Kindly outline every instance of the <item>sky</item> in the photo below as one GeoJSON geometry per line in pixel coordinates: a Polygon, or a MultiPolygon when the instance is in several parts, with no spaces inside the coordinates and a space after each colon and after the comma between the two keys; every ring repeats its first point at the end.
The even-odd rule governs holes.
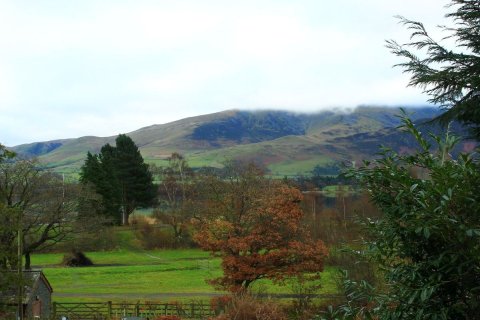
{"type": "Polygon", "coordinates": [[[89,135],[110,136],[130,132],[145,126],[166,123],[179,119],[231,109],[253,110],[270,109],[311,112],[335,108],[350,108],[364,104],[400,106],[425,105],[428,97],[416,88],[407,88],[409,77],[393,65],[401,61],[385,48],[385,40],[394,39],[401,43],[408,42],[409,32],[393,16],[398,15],[423,22],[437,40],[444,36],[436,26],[445,23],[446,0],[251,0],[234,1],[230,0],[112,0],[52,1],[0,0],[0,131],[0,143],[10,146],[26,143],[89,135]]]}

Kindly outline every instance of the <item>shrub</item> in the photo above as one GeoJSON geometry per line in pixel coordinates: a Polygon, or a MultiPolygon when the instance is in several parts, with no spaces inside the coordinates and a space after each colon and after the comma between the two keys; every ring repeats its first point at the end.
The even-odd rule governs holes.
{"type": "Polygon", "coordinates": [[[224,313],[212,319],[213,320],[286,320],[287,316],[280,306],[272,301],[268,300],[267,301],[259,300],[248,294],[242,294],[233,296],[224,313]]]}
{"type": "Polygon", "coordinates": [[[364,185],[371,195],[373,201],[383,212],[383,216],[377,219],[368,219],[366,225],[369,235],[367,245],[367,253],[385,271],[386,293],[375,297],[379,316],[383,319],[477,319],[480,311],[480,162],[473,155],[463,154],[455,160],[449,153],[459,140],[448,133],[442,138],[431,135],[432,140],[436,142],[438,149],[434,152],[429,140],[423,137],[408,118],[403,117],[404,128],[414,136],[420,145],[420,150],[415,154],[400,155],[389,149],[384,149],[381,158],[350,172],[364,185]],[[415,173],[417,168],[421,168],[423,173],[419,175],[415,173]]]}
{"type": "Polygon", "coordinates": [[[152,249],[163,248],[171,248],[175,247],[175,240],[172,234],[169,230],[162,229],[161,226],[152,223],[146,219],[142,217],[136,217],[133,224],[135,230],[135,234],[140,243],[143,248],[148,250],[152,249]]]}
{"type": "Polygon", "coordinates": [[[296,295],[292,302],[291,306],[288,307],[287,311],[289,315],[289,319],[311,319],[317,310],[317,306],[314,301],[315,296],[318,292],[321,286],[317,283],[313,283],[305,281],[304,282],[301,278],[296,281],[292,282],[291,286],[292,288],[292,292],[296,295]]]}
{"type": "Polygon", "coordinates": [[[93,262],[83,253],[74,249],[69,254],[65,254],[61,263],[63,266],[74,267],[89,266],[93,265],[93,262]]]}
{"type": "Polygon", "coordinates": [[[217,315],[224,312],[229,304],[232,302],[232,296],[230,295],[223,295],[225,296],[213,297],[210,301],[210,307],[217,315]]]}

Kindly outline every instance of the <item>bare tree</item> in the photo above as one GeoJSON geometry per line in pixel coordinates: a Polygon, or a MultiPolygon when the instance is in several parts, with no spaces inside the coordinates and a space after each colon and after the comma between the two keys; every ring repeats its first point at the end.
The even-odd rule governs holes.
{"type": "Polygon", "coordinates": [[[5,207],[15,209],[20,213],[23,237],[22,242],[25,259],[25,268],[29,269],[31,265],[30,257],[33,252],[47,248],[65,240],[74,233],[85,231],[89,226],[89,214],[79,214],[78,207],[78,201],[81,190],[79,185],[65,183],[61,176],[40,169],[37,160],[17,160],[15,161],[6,161],[0,164],[0,201],[5,207]]]}
{"type": "Polygon", "coordinates": [[[193,214],[193,203],[196,191],[194,179],[195,178],[193,170],[189,167],[188,163],[184,157],[178,153],[172,153],[168,160],[169,166],[162,168],[154,168],[155,173],[159,176],[160,182],[158,191],[159,201],[159,206],[155,211],[155,216],[163,223],[171,226],[174,233],[175,243],[177,245],[183,241],[187,235],[187,230],[190,224],[190,220],[193,214]]]}

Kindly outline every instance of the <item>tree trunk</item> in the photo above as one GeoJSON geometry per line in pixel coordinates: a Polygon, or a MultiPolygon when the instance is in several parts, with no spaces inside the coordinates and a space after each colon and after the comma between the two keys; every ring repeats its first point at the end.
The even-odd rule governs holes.
{"type": "Polygon", "coordinates": [[[131,212],[127,205],[122,205],[121,209],[122,221],[122,225],[125,226],[129,225],[129,216],[131,213],[131,212]]]}
{"type": "Polygon", "coordinates": [[[31,268],[31,262],[30,251],[29,253],[28,251],[24,253],[25,257],[25,267],[24,265],[25,270],[30,270],[31,268]]]}
{"type": "Polygon", "coordinates": [[[182,231],[182,227],[177,225],[172,225],[174,231],[175,247],[176,249],[180,243],[181,239],[182,231]]]}

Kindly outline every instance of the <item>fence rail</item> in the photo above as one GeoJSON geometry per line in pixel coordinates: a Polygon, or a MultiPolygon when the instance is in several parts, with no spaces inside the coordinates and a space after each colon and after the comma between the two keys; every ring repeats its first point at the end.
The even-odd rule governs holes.
{"type": "Polygon", "coordinates": [[[70,320],[119,320],[126,317],[138,317],[152,320],[162,316],[178,316],[184,319],[205,319],[215,315],[215,313],[208,304],[199,302],[181,303],[131,303],[113,303],[109,301],[104,303],[63,303],[53,302],[53,319],[58,320],[64,317],[70,320]]]}

